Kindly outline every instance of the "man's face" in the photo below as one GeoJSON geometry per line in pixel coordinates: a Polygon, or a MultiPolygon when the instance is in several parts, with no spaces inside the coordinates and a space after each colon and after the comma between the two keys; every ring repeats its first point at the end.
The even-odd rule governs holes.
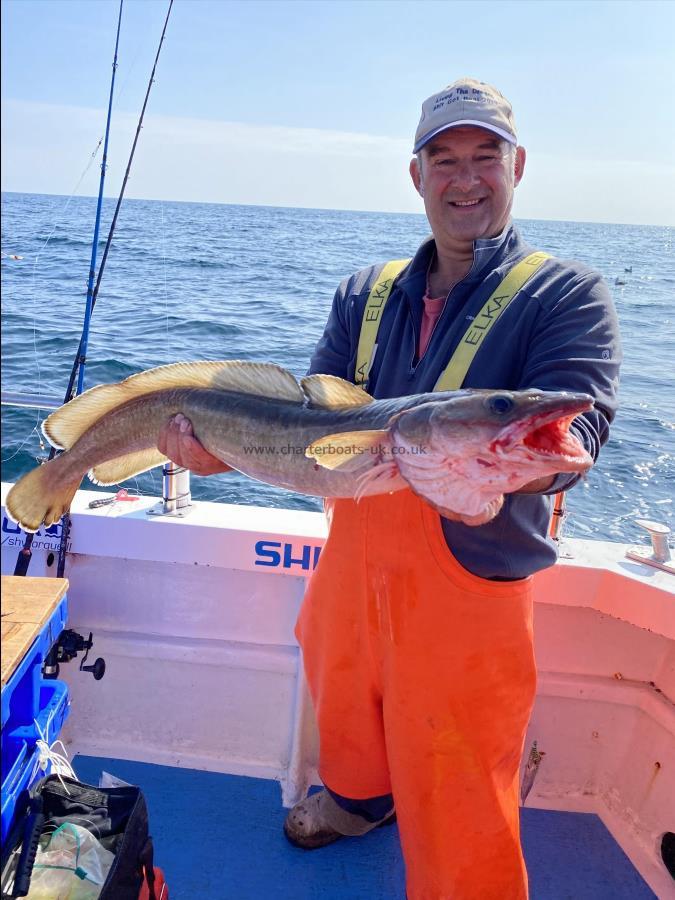
{"type": "Polygon", "coordinates": [[[424,200],[426,212],[437,243],[472,241],[476,239],[493,237],[501,233],[509,219],[515,187],[522,177],[526,152],[520,147],[514,149],[506,142],[488,130],[471,126],[453,128],[441,133],[421,149],[419,163],[416,158],[411,161],[410,172],[416,188],[424,200]]]}

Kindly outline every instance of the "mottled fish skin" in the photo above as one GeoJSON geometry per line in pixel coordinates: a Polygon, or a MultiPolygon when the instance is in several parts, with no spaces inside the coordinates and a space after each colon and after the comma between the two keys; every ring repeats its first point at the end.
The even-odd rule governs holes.
{"type": "Polygon", "coordinates": [[[441,395],[431,394],[377,401],[364,406],[340,410],[319,409],[293,402],[221,390],[199,389],[177,389],[151,393],[118,408],[93,425],[69,451],[69,473],[82,475],[101,463],[127,453],[156,446],[158,433],[169,419],[179,412],[191,420],[195,437],[209,453],[241,472],[262,481],[313,496],[354,497],[358,476],[380,462],[376,454],[362,453],[358,465],[348,473],[324,468],[305,456],[305,450],[313,441],[332,433],[384,429],[394,416],[430,399],[436,399],[441,395]]]}
{"type": "MultiPolygon", "coordinates": [[[[523,416],[515,400],[512,413],[490,417],[486,404],[493,392],[449,392],[373,401],[367,405],[344,410],[318,409],[302,404],[227,391],[204,389],[178,389],[151,393],[118,408],[99,421],[69,450],[73,474],[86,472],[100,463],[132,451],[154,447],[160,430],[178,411],[191,420],[195,436],[208,452],[239,471],[258,480],[312,496],[351,497],[357,495],[359,478],[382,463],[382,454],[365,451],[349,462],[348,471],[326,469],[304,454],[307,447],[325,435],[392,428],[401,452],[396,461],[406,480],[395,482],[404,488],[406,482],[414,486],[418,477],[432,482],[432,491],[442,477],[455,482],[468,466],[471,479],[482,478],[488,483],[493,481],[496,473],[474,466],[481,457],[493,458],[488,446],[499,431],[523,416]],[[404,428],[410,436],[407,441],[399,439],[404,428]]],[[[520,399],[523,406],[560,408],[562,395],[546,395],[536,391],[530,401],[520,399]]],[[[531,477],[536,478],[542,467],[534,467],[531,477]]],[[[499,392],[499,397],[521,395],[499,392]]]]}
{"type": "MultiPolygon", "coordinates": [[[[66,452],[18,481],[7,497],[7,513],[29,531],[58,520],[68,506],[85,473],[129,455],[155,450],[160,431],[179,412],[191,420],[195,437],[211,454],[241,472],[263,482],[313,496],[352,498],[410,488],[444,515],[454,511],[467,516],[469,524],[480,524],[497,515],[505,492],[516,490],[530,480],[559,471],[585,471],[593,461],[566,428],[573,417],[593,406],[588,395],[529,391],[457,391],[379,400],[350,399],[340,408],[213,387],[173,387],[140,394],[97,417],[97,388],[67,409],[68,421],[76,423],[79,414],[83,423],[66,452]]],[[[162,458],[154,451],[133,473],[158,465],[162,458]]],[[[101,483],[123,480],[117,468],[117,476],[101,483]]],[[[356,388],[346,385],[347,395],[356,388]]]]}

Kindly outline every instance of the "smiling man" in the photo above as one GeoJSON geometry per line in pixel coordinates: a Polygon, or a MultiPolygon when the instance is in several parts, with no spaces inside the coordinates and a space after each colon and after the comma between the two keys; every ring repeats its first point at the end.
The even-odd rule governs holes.
{"type": "MultiPolygon", "coordinates": [[[[548,536],[552,493],[569,488],[579,476],[561,475],[531,483],[506,499],[501,512],[488,524],[472,528],[458,516],[441,517],[409,491],[356,501],[328,500],[329,536],[302,607],[297,629],[320,732],[320,774],[326,788],[296,806],[286,819],[285,832],[291,842],[308,850],[399,820],[409,900],[521,900],[527,896],[527,876],[519,841],[518,777],[525,734],[535,694],[531,575],[556,561],[556,545],[548,536]]],[[[346,279],[337,291],[326,328],[313,356],[309,372],[333,374],[361,384],[376,398],[452,388],[535,388],[584,392],[594,397],[594,409],[575,420],[571,430],[595,460],[615,414],[620,350],[616,317],[606,286],[598,274],[576,262],[561,262],[527,245],[511,221],[512,198],[525,170],[526,153],[518,144],[511,105],[495,88],[467,77],[424,101],[409,170],[433,232],[412,260],[372,266],[346,279]]]]}
{"type": "MultiPolygon", "coordinates": [[[[579,476],[561,473],[508,494],[496,518],[478,527],[449,511],[442,517],[409,490],[352,501],[327,499],[329,534],[307,592],[296,628],[320,732],[320,775],[326,787],[291,809],[283,828],[290,842],[305,849],[317,849],[348,835],[357,836],[398,820],[410,900],[524,900],[529,888],[519,840],[518,777],[525,734],[535,694],[531,576],[556,561],[557,547],[548,536],[552,494],[571,487],[579,476]]],[[[599,275],[581,263],[556,259],[527,245],[510,219],[513,195],[525,169],[525,151],[518,143],[510,104],[493,86],[464,78],[424,101],[409,171],[423,201],[432,232],[412,259],[376,264],[349,277],[339,286],[323,335],[311,359],[310,372],[336,375],[362,385],[377,399],[458,388],[537,389],[591,394],[595,407],[575,419],[570,429],[595,461],[615,415],[620,353],[617,320],[607,288],[599,275]]],[[[159,446],[171,459],[203,475],[226,469],[194,440],[189,421],[179,416],[164,429],[159,446]]]]}

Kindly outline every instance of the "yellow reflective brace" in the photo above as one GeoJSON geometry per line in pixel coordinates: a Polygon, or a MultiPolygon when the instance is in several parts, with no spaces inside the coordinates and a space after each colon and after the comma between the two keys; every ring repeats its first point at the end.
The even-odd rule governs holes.
{"type": "Polygon", "coordinates": [[[535,252],[522,260],[512,268],[486,302],[464,334],[444,371],[436,383],[434,391],[456,390],[460,388],[472,362],[485,337],[518,292],[551,255],[541,252],[535,252]]]}
{"type": "Polygon", "coordinates": [[[369,372],[377,347],[376,339],[384,308],[392,289],[393,283],[396,277],[410,261],[410,259],[402,259],[387,262],[370,292],[363,315],[356,360],[355,383],[363,388],[367,384],[369,372]]]}
{"type": "MultiPolygon", "coordinates": [[[[471,364],[486,335],[518,292],[551,255],[537,251],[517,263],[509,272],[488,299],[463,336],[444,371],[435,385],[434,391],[456,390],[460,388],[471,364]]],[[[411,260],[403,259],[387,262],[370,292],[364,311],[358,345],[355,375],[355,384],[366,387],[370,370],[377,348],[377,336],[384,308],[396,277],[411,260]]]]}

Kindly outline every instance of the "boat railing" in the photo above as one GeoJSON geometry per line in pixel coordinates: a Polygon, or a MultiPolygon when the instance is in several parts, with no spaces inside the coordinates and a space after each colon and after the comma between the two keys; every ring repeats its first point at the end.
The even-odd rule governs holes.
{"type": "Polygon", "coordinates": [[[28,408],[50,410],[54,410],[60,408],[63,404],[63,400],[55,396],[46,396],[41,394],[18,392],[2,391],[1,396],[1,405],[18,408],[28,408]]]}

